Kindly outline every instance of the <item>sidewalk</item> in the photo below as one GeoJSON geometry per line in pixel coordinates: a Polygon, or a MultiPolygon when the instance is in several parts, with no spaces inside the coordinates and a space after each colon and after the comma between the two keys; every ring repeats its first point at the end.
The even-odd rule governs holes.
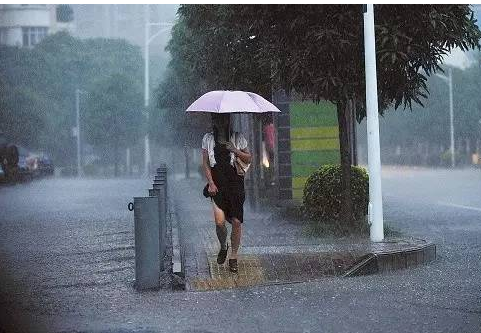
{"type": "Polygon", "coordinates": [[[283,218],[275,207],[268,211],[253,213],[245,204],[245,209],[242,240],[239,252],[239,271],[236,275],[229,271],[227,264],[217,265],[216,258],[219,246],[216,236],[210,200],[203,197],[201,192],[205,183],[200,179],[177,179],[171,187],[181,232],[181,239],[185,268],[187,288],[191,290],[214,290],[268,284],[288,283],[315,280],[328,276],[356,275],[358,271],[363,274],[379,271],[372,259],[381,258],[387,254],[393,254],[384,266],[393,268],[419,264],[433,260],[435,256],[435,248],[430,247],[428,253],[415,251],[429,247],[429,243],[419,240],[407,238],[387,240],[383,243],[373,244],[366,239],[352,238],[348,237],[343,239],[314,237],[306,235],[302,221],[294,221],[283,218]],[[412,258],[405,257],[408,252],[413,253],[412,258]]]}

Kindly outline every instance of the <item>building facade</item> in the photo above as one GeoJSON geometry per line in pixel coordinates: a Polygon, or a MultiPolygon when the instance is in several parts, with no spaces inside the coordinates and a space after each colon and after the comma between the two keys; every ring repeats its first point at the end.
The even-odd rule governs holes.
{"type": "Polygon", "coordinates": [[[23,47],[33,47],[49,34],[64,30],[72,32],[73,26],[70,22],[63,22],[58,19],[58,5],[36,4],[2,4],[0,7],[0,44],[3,45],[23,47]]]}

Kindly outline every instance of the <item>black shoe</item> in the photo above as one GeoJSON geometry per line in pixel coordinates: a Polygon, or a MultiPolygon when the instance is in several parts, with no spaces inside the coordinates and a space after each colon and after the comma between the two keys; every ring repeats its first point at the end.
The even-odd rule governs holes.
{"type": "Polygon", "coordinates": [[[217,263],[220,264],[224,264],[226,259],[229,247],[227,243],[226,248],[227,249],[223,249],[221,248],[218,254],[217,259],[217,263]]]}
{"type": "Polygon", "coordinates": [[[237,259],[229,259],[229,268],[231,272],[236,273],[238,272],[238,264],[237,259]]]}

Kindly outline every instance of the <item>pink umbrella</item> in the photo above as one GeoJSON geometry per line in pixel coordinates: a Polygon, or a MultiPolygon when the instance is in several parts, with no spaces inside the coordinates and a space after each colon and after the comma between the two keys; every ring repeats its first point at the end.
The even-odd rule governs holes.
{"type": "Polygon", "coordinates": [[[277,107],[259,95],[251,92],[237,91],[212,91],[203,95],[195,101],[187,108],[186,112],[198,112],[221,113],[254,113],[277,112],[281,112],[277,107]]]}

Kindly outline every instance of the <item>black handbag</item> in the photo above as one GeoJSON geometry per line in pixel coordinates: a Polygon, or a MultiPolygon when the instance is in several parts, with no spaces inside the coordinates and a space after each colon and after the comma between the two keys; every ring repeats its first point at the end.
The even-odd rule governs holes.
{"type": "Polygon", "coordinates": [[[209,184],[206,184],[203,190],[203,196],[207,198],[211,197],[209,192],[208,191],[209,184]]]}

